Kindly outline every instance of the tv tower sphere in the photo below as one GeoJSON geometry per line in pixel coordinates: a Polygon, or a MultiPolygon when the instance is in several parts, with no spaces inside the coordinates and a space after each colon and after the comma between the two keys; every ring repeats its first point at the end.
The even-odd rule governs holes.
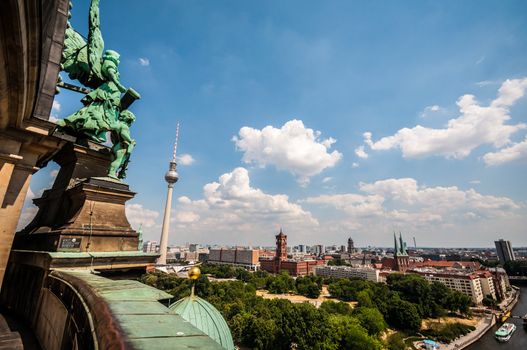
{"type": "Polygon", "coordinates": [[[165,177],[165,181],[170,185],[171,185],[177,182],[179,178],[176,169],[176,163],[175,161],[171,161],[169,166],[169,170],[166,172],[165,177]]]}

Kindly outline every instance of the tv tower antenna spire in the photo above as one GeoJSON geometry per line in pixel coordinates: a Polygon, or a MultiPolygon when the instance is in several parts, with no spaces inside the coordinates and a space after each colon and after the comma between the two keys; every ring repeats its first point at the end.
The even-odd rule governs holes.
{"type": "Polygon", "coordinates": [[[166,259],[168,244],[168,235],[170,220],[172,195],[173,189],[174,184],[178,181],[179,178],[176,167],[177,165],[176,161],[177,159],[177,149],[179,137],[179,131],[180,125],[178,122],[176,129],[176,138],[173,151],[173,155],[172,159],[169,164],[169,169],[165,175],[165,180],[168,184],[167,196],[160,242],[160,256],[157,262],[159,266],[160,265],[166,265],[166,259]]]}
{"type": "Polygon", "coordinates": [[[176,128],[176,137],[174,145],[173,155],[172,162],[176,163],[177,148],[178,144],[179,136],[179,131],[180,125],[178,121],[176,128]]]}

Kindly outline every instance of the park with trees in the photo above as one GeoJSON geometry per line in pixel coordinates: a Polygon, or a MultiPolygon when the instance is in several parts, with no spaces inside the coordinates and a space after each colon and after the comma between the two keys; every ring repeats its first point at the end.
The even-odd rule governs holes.
{"type": "MultiPolygon", "coordinates": [[[[198,295],[213,304],[224,316],[230,328],[235,342],[240,345],[254,349],[358,349],[405,349],[404,338],[420,333],[443,342],[447,342],[470,331],[471,327],[460,323],[448,324],[438,323],[429,329],[421,329],[422,320],[438,318],[451,314],[469,316],[471,301],[467,295],[449,289],[441,283],[429,283],[417,274],[393,274],[388,276],[386,283],[377,283],[356,279],[343,278],[337,279],[312,276],[294,278],[285,273],[273,275],[263,271],[249,272],[244,269],[228,266],[202,265],[202,275],[196,282],[196,291],[198,295]],[[275,294],[290,293],[303,295],[309,298],[318,298],[323,285],[327,286],[332,299],[324,301],[318,308],[309,303],[295,303],[282,299],[265,299],[257,295],[256,291],[263,289],[275,294]],[[224,279],[232,279],[212,283],[207,276],[224,279]],[[349,306],[348,301],[354,301],[354,307],[349,306]],[[387,332],[388,328],[396,331],[387,332]]],[[[150,273],[141,277],[142,282],[172,294],[175,300],[190,295],[191,280],[168,274],[150,273]]]]}

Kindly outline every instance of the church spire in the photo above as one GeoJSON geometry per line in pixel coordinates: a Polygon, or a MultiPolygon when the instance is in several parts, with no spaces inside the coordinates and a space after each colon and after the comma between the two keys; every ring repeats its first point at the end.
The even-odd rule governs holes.
{"type": "Polygon", "coordinates": [[[395,231],[394,234],[394,256],[397,256],[399,253],[399,249],[397,239],[395,231]]]}
{"type": "Polygon", "coordinates": [[[399,245],[400,255],[408,255],[406,247],[406,243],[403,240],[401,232],[399,232],[399,245]]]}

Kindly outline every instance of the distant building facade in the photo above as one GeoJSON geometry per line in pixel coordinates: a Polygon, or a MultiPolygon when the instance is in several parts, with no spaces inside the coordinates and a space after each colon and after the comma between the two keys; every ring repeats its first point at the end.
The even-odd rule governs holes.
{"type": "Polygon", "coordinates": [[[496,290],[496,296],[498,296],[501,300],[505,299],[507,291],[507,290],[511,288],[509,280],[506,271],[502,268],[496,267],[498,268],[493,268],[489,270],[493,273],[494,279],[494,283],[496,290]]]}
{"type": "Polygon", "coordinates": [[[485,296],[494,299],[503,299],[507,290],[510,286],[506,273],[503,269],[470,271],[440,270],[433,268],[415,268],[410,271],[416,273],[424,277],[428,282],[439,282],[445,284],[449,289],[456,290],[471,297],[472,301],[476,304],[480,304],[485,296]]]}
{"type": "Polygon", "coordinates": [[[159,248],[158,242],[156,241],[147,241],[143,243],[143,247],[142,248],[143,252],[157,252],[159,248]]]}
{"type": "Polygon", "coordinates": [[[357,278],[374,282],[380,282],[379,275],[380,271],[371,267],[363,266],[359,267],[345,266],[317,266],[315,269],[315,274],[318,276],[340,278],[357,278]]]}
{"type": "Polygon", "coordinates": [[[318,245],[313,246],[313,253],[318,256],[323,256],[321,255],[325,254],[325,246],[320,244],[318,245]]]}
{"type": "Polygon", "coordinates": [[[425,267],[438,269],[443,270],[460,270],[469,271],[473,272],[481,269],[481,264],[477,261],[444,261],[424,260],[426,261],[415,262],[411,262],[410,265],[412,268],[419,267],[425,267]]]}
{"type": "Polygon", "coordinates": [[[501,264],[504,265],[506,262],[515,260],[515,256],[510,242],[502,239],[497,240],[499,241],[495,241],[495,243],[497,255],[501,264]]]}
{"type": "Polygon", "coordinates": [[[485,287],[482,286],[482,282],[479,275],[476,273],[468,273],[448,271],[440,271],[433,269],[421,268],[417,268],[411,271],[422,276],[431,283],[434,282],[440,282],[450,289],[458,291],[471,297],[472,301],[476,304],[480,304],[485,296],[484,291],[492,295],[489,291],[491,287],[494,291],[494,285],[491,277],[490,279],[486,276],[483,277],[485,287]]]}
{"type": "Polygon", "coordinates": [[[221,248],[219,249],[210,249],[209,251],[208,262],[212,264],[226,265],[230,265],[242,267],[255,271],[259,269],[260,265],[259,260],[259,250],[255,249],[233,248],[221,248]]]}
{"type": "Polygon", "coordinates": [[[457,273],[442,271],[437,271],[430,269],[416,269],[412,271],[423,276],[428,282],[440,282],[450,289],[458,291],[471,297],[472,301],[476,304],[480,304],[484,297],[480,280],[477,274],[471,273],[468,274],[464,273],[457,273]]]}

